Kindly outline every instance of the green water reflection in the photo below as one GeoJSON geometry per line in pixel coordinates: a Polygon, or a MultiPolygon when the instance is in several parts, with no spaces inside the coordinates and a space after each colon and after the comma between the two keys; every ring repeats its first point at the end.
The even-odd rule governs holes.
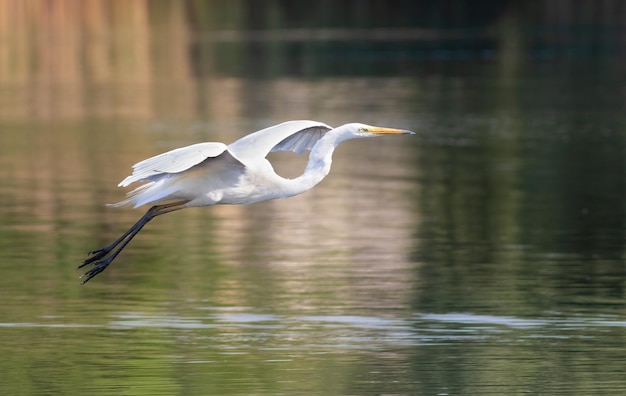
{"type": "MultiPolygon", "coordinates": [[[[577,2],[483,3],[475,8],[460,0],[449,7],[397,2],[398,7],[382,7],[375,2],[320,2],[310,11],[281,2],[80,2],[67,0],[23,5],[0,1],[0,150],[0,298],[0,389],[6,394],[618,394],[624,390],[625,333],[624,192],[623,45],[612,32],[622,32],[621,14],[602,2],[585,11],[577,2]],[[294,118],[319,120],[334,124],[356,121],[418,130],[418,136],[345,143],[337,151],[330,176],[312,192],[291,199],[248,206],[192,209],[153,221],[106,272],[81,288],[76,268],[89,250],[108,243],[141,215],[141,210],[107,208],[103,204],[120,200],[125,192],[115,187],[136,161],[175,147],[208,140],[229,142],[262,127],[294,118]]],[[[291,156],[275,157],[278,171],[294,175],[304,164],[291,156]]]]}

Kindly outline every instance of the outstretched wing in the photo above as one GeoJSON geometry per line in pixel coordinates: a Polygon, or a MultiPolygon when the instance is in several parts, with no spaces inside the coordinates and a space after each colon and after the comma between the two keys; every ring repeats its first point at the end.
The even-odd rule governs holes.
{"type": "Polygon", "coordinates": [[[332,128],[322,122],[303,120],[285,122],[256,132],[246,136],[236,141],[228,146],[228,150],[237,158],[243,161],[247,159],[255,159],[263,158],[271,151],[294,151],[298,153],[303,153],[307,150],[311,149],[317,140],[332,128]]]}
{"type": "Polygon", "coordinates": [[[229,148],[225,144],[216,142],[204,142],[176,149],[147,159],[133,165],[133,173],[118,184],[119,187],[125,187],[135,182],[150,179],[151,177],[167,173],[178,173],[187,170],[192,167],[211,157],[217,157],[229,148]]]}
{"type": "Polygon", "coordinates": [[[244,163],[248,160],[256,160],[264,157],[271,151],[293,151],[300,153],[310,150],[320,137],[333,128],[323,123],[314,121],[300,120],[286,122],[255,132],[240,139],[228,146],[222,143],[214,142],[200,143],[180,148],[149,158],[138,163],[133,166],[133,173],[118,184],[119,187],[125,187],[137,181],[153,180],[155,176],[171,173],[179,173],[185,171],[209,158],[215,158],[227,151],[237,160],[244,163]]]}

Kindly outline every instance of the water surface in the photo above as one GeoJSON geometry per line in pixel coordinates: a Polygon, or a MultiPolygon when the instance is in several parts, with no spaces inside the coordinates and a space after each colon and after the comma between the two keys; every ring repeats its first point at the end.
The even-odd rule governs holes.
{"type": "MultiPolygon", "coordinates": [[[[140,1],[127,5],[93,2],[76,13],[70,8],[16,10],[6,22],[47,20],[49,24],[15,22],[0,47],[11,56],[0,63],[0,259],[2,263],[0,323],[0,389],[7,394],[235,394],[483,394],[618,394],[625,389],[624,232],[624,133],[621,47],[600,30],[576,30],[576,19],[529,36],[532,15],[542,14],[545,26],[552,26],[550,2],[533,11],[510,8],[455,21],[452,31],[410,17],[421,7],[408,8],[403,18],[380,10],[377,29],[363,36],[363,20],[341,28],[333,15],[347,15],[351,9],[318,8],[319,30],[304,12],[269,4],[256,20],[243,5],[203,9],[193,2],[160,2],[157,7],[140,1]],[[245,134],[288,119],[315,119],[335,125],[353,121],[417,130],[418,135],[350,141],[337,148],[330,176],[312,191],[297,197],[252,205],[189,209],[158,218],[147,226],[110,268],[83,287],[76,267],[90,250],[110,242],[140,217],[144,210],[103,206],[122,199],[125,191],[115,187],[135,162],[170,149],[202,141],[233,141],[245,134]],[[299,26],[283,14],[302,19],[299,26]]],[[[293,177],[305,166],[302,159],[284,153],[273,157],[279,173],[293,177]]]]}

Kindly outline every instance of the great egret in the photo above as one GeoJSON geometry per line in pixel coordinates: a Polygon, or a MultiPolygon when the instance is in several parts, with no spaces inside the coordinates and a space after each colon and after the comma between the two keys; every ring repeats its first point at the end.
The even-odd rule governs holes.
{"type": "Polygon", "coordinates": [[[141,229],[154,217],[181,209],[219,204],[249,204],[279,198],[289,197],[305,192],[320,182],[330,171],[333,151],[341,142],[351,139],[388,135],[415,134],[410,131],[399,129],[376,127],[359,123],[349,123],[334,129],[322,122],[300,120],[285,122],[250,134],[228,145],[215,142],[200,143],[177,149],[143,160],[133,166],[133,173],[118,184],[122,188],[139,181],[147,182],[129,193],[126,199],[110,206],[132,205],[136,207],[148,204],[153,204],[142,217],[121,236],[110,245],[91,251],[89,256],[78,268],[90,265],[94,266],[82,275],[84,284],[103,271],[118,255],[141,229]],[[307,165],[302,175],[293,179],[286,179],[276,174],[271,164],[265,157],[272,151],[292,151],[301,154],[311,150],[307,165]]]}

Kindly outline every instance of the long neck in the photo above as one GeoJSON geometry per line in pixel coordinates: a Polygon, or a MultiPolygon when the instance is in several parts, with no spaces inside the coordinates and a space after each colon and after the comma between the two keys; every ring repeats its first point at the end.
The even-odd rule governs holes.
{"type": "Polygon", "coordinates": [[[286,181],[286,187],[289,191],[289,195],[296,195],[304,192],[315,186],[327,176],[330,170],[332,161],[332,155],[336,146],[341,142],[338,135],[331,132],[329,132],[315,144],[310,153],[307,165],[302,175],[296,178],[292,179],[286,181]]]}

